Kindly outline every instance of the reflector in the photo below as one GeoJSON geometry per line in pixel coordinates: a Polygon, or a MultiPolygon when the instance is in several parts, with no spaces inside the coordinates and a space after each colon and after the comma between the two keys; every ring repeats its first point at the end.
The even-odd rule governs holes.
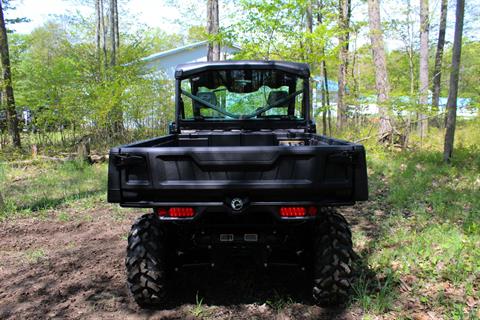
{"type": "Polygon", "coordinates": [[[317,207],[311,206],[309,207],[308,208],[308,215],[311,216],[316,216],[318,211],[317,207]]]}
{"type": "Polygon", "coordinates": [[[157,212],[158,216],[166,216],[167,214],[167,209],[165,208],[157,208],[157,212]]]}

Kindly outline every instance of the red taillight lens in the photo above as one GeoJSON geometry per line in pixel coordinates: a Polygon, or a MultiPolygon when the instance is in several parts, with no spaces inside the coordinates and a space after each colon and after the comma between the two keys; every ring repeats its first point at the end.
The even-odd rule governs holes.
{"type": "Polygon", "coordinates": [[[306,209],[303,207],[281,207],[280,210],[280,216],[285,217],[302,217],[306,215],[306,209]]]}
{"type": "Polygon", "coordinates": [[[280,210],[280,216],[283,217],[299,217],[312,216],[316,216],[318,211],[317,207],[311,206],[307,208],[305,207],[281,207],[280,210]]]}
{"type": "Polygon", "coordinates": [[[156,213],[160,216],[167,217],[174,217],[185,218],[192,217],[196,214],[194,208],[190,207],[173,207],[171,208],[158,208],[156,213]]]}
{"type": "Polygon", "coordinates": [[[170,217],[193,217],[195,214],[195,212],[193,208],[189,207],[172,207],[174,208],[170,208],[168,212],[170,217]]]}

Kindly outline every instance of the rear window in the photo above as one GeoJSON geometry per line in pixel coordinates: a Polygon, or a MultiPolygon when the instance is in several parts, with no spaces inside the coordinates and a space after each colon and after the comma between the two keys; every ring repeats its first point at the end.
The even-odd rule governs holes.
{"type": "Polygon", "coordinates": [[[216,70],[202,73],[183,80],[181,84],[182,93],[183,111],[182,117],[184,120],[201,119],[237,120],[242,119],[290,119],[295,120],[304,119],[303,111],[304,87],[303,78],[278,70],[216,70]]]}

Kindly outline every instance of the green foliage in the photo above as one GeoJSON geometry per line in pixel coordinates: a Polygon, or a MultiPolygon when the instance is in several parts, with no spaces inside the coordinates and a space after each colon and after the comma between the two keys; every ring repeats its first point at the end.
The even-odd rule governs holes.
{"type": "Polygon", "coordinates": [[[286,308],[295,302],[293,300],[291,297],[283,295],[276,291],[274,291],[274,294],[272,298],[266,301],[266,304],[276,312],[278,312],[286,308]]]}
{"type": "Polygon", "coordinates": [[[194,307],[191,310],[191,314],[196,318],[204,318],[205,315],[206,317],[205,311],[206,311],[205,307],[203,303],[203,298],[201,298],[200,299],[199,294],[197,291],[195,298],[196,303],[194,307]]]}
{"type": "MultiPolygon", "coordinates": [[[[122,43],[117,66],[105,65],[93,41],[94,23],[79,16],[56,17],[28,35],[13,35],[11,43],[15,93],[19,109],[26,108],[32,112],[33,125],[37,133],[48,139],[40,139],[48,142],[57,131],[62,135],[62,143],[65,148],[65,137],[69,135],[72,146],[81,136],[90,135],[105,146],[162,133],[173,118],[173,105],[171,101],[172,85],[151,76],[144,76],[145,71],[143,64],[138,62],[140,58],[159,50],[169,49],[177,45],[180,39],[178,35],[170,36],[158,30],[152,30],[141,35],[125,33],[121,35],[122,43]]],[[[109,51],[107,59],[109,64],[109,51]]]]}
{"type": "Polygon", "coordinates": [[[398,295],[394,288],[394,282],[396,282],[392,273],[388,273],[383,279],[372,279],[367,276],[362,274],[355,282],[353,285],[353,293],[352,302],[359,304],[363,311],[369,313],[381,314],[391,310],[395,301],[398,297],[398,295]]]}
{"type": "Polygon", "coordinates": [[[469,41],[468,39],[463,42],[462,47],[462,53],[461,68],[459,84],[459,96],[462,97],[471,98],[474,100],[474,104],[478,107],[480,106],[480,83],[478,80],[478,76],[480,73],[480,58],[478,54],[480,50],[480,41],[469,41]]]}
{"type": "Polygon", "coordinates": [[[316,66],[323,59],[336,59],[337,53],[336,45],[334,40],[338,32],[334,23],[335,16],[332,5],[326,2],[323,9],[313,8],[313,14],[315,21],[318,14],[323,14],[323,24],[316,24],[312,33],[307,32],[305,28],[305,16],[307,1],[274,0],[270,1],[242,0],[240,4],[242,11],[246,13],[245,17],[231,27],[236,32],[231,32],[235,42],[240,44],[242,50],[236,57],[240,59],[275,59],[308,62],[316,66]],[[322,55],[322,47],[326,53],[322,55]]]}

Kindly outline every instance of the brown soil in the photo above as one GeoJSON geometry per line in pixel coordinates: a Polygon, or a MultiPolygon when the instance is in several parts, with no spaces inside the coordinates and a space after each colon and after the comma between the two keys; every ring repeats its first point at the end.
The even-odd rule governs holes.
{"type": "Polygon", "coordinates": [[[179,274],[167,310],[143,310],[137,307],[129,294],[125,284],[124,259],[126,236],[132,222],[142,212],[126,211],[121,215],[111,205],[97,204],[91,208],[79,210],[68,208],[58,209],[46,218],[29,218],[0,222],[0,238],[2,242],[0,249],[0,319],[76,319],[80,318],[95,319],[286,319],[357,319],[360,312],[355,310],[326,310],[313,305],[306,290],[306,277],[300,272],[277,270],[266,271],[244,266],[234,266],[225,270],[195,270],[179,274]],[[198,307],[197,298],[203,303],[198,307]]]}

